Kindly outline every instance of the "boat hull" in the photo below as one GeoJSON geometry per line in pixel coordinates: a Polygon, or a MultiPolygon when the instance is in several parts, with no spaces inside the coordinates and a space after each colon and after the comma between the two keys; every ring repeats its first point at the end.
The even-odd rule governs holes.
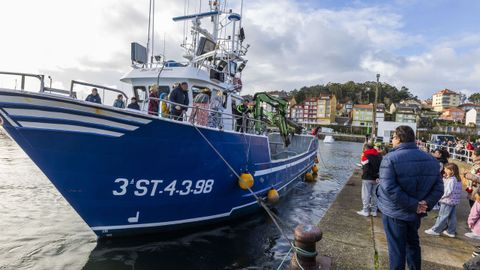
{"type": "Polygon", "coordinates": [[[31,158],[90,227],[100,237],[179,229],[226,220],[248,214],[260,208],[251,192],[239,188],[235,174],[247,171],[254,175],[255,181],[252,189],[259,197],[264,197],[270,188],[274,188],[284,193],[295,183],[304,172],[310,169],[316,156],[317,144],[313,137],[298,138],[308,142],[304,152],[293,157],[272,161],[270,155],[269,138],[265,136],[238,133],[203,127],[196,127],[188,123],[153,117],[132,111],[117,109],[67,98],[0,89],[0,114],[7,132],[31,158]],[[235,173],[230,170],[226,162],[234,169],[235,173]]]}

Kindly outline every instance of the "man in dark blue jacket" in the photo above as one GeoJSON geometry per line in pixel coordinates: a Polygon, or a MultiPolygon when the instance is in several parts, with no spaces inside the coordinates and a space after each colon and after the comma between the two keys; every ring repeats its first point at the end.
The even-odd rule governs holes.
{"type": "Polygon", "coordinates": [[[189,103],[188,90],[188,86],[187,82],[183,82],[171,92],[169,101],[173,102],[178,104],[171,104],[170,105],[170,113],[173,119],[181,121],[183,121],[183,112],[187,110],[189,108],[179,105],[179,104],[188,105],[189,103]]]}
{"type": "Polygon", "coordinates": [[[418,233],[422,216],[426,215],[426,210],[431,210],[443,194],[443,183],[440,172],[438,161],[429,154],[418,149],[415,143],[415,133],[409,126],[398,126],[395,131],[392,142],[394,147],[391,152],[384,157],[381,163],[379,176],[380,182],[377,192],[378,206],[382,213],[382,219],[387,240],[391,270],[405,270],[405,260],[410,270],[416,270],[421,269],[421,252],[418,233]]]}

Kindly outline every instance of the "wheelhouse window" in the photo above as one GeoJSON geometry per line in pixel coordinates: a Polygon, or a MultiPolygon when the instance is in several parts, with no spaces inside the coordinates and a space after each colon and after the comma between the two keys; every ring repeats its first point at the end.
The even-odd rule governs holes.
{"type": "Polygon", "coordinates": [[[133,89],[134,96],[136,97],[138,102],[140,103],[145,101],[148,97],[148,93],[145,86],[134,86],[133,89]]]}

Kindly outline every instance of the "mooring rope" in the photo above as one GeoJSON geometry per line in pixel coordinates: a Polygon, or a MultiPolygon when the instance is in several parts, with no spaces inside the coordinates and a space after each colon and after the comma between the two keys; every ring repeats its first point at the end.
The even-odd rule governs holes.
{"type": "Polygon", "coordinates": [[[292,250],[292,247],[290,247],[289,251],[286,253],[277,269],[278,270],[280,270],[283,265],[283,264],[287,258],[290,254],[292,250]]]}
{"type": "Polygon", "coordinates": [[[328,170],[328,168],[323,160],[322,156],[320,151],[316,151],[318,152],[318,157],[319,155],[320,160],[322,163],[324,167],[324,168],[328,170]]]}
{"type": "MultiPolygon", "coordinates": [[[[282,235],[288,242],[292,249],[296,251],[295,255],[296,257],[297,252],[304,256],[309,256],[309,254],[313,254],[312,252],[306,251],[300,248],[295,246],[294,244],[288,237],[284,231],[279,224],[277,220],[274,216],[274,214],[266,205],[263,201],[258,195],[254,193],[252,189],[246,185],[248,190],[267,213],[279,231],[282,235]]],[[[238,174],[223,156],[213,145],[208,139],[193,122],[191,124],[197,131],[201,136],[214,151],[222,160],[237,178],[243,181],[238,174]]],[[[302,270],[304,269],[300,264],[297,259],[296,261],[298,265],[302,270]]],[[[315,254],[316,257],[316,251],[315,254]]]]}

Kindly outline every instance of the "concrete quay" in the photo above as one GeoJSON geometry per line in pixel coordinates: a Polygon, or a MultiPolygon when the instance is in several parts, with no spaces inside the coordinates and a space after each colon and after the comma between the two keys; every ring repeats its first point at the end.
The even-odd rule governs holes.
{"type": "MultiPolygon", "coordinates": [[[[376,217],[364,217],[355,213],[362,207],[361,197],[361,173],[359,169],[355,169],[353,174],[345,186],[318,225],[323,232],[323,239],[317,243],[317,250],[320,255],[330,257],[332,261],[332,269],[388,269],[388,257],[387,244],[381,219],[381,213],[376,217]]],[[[422,254],[422,269],[433,269],[438,270],[461,269],[464,262],[470,259],[475,245],[480,245],[480,241],[471,240],[463,235],[469,231],[466,221],[470,209],[466,198],[467,194],[465,191],[465,198],[457,208],[457,238],[450,238],[443,236],[433,236],[425,234],[424,231],[433,225],[438,214],[438,210],[429,212],[427,217],[422,219],[422,224],[419,231],[422,254]]]]}

